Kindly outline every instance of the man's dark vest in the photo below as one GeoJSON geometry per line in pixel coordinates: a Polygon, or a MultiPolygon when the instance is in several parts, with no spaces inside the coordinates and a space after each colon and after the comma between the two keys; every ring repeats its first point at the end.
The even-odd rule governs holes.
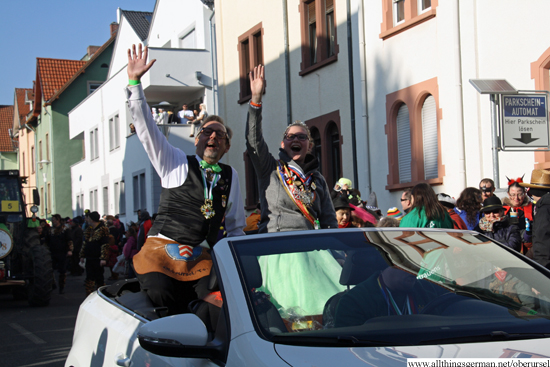
{"type": "Polygon", "coordinates": [[[227,204],[231,188],[232,170],[230,166],[219,163],[222,170],[220,179],[212,191],[213,199],[214,217],[206,220],[201,211],[201,207],[205,202],[202,172],[195,156],[187,156],[189,169],[187,178],[181,186],[174,188],[162,188],[158,213],[153,225],[149,232],[149,236],[161,234],[183,244],[194,246],[198,245],[206,239],[211,247],[217,242],[218,235],[227,204]]]}

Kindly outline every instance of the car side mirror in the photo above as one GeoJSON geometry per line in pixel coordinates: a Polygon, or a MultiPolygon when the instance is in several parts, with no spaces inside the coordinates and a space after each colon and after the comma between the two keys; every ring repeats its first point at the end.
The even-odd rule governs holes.
{"type": "Polygon", "coordinates": [[[217,357],[217,349],[207,346],[208,340],[208,332],[206,326],[199,317],[194,314],[182,314],[162,318],[149,322],[140,327],[138,331],[138,337],[141,347],[150,352],[159,355],[169,357],[202,358],[213,358],[217,357]]]}

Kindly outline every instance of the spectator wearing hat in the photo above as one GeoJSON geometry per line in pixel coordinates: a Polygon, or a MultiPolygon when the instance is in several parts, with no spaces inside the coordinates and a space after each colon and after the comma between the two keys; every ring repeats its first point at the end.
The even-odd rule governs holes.
{"type": "Polygon", "coordinates": [[[479,188],[482,193],[482,199],[484,200],[494,195],[495,187],[494,181],[492,179],[488,178],[484,178],[480,181],[479,186],[479,188]]]}
{"type": "Polygon", "coordinates": [[[481,212],[485,215],[479,219],[479,232],[517,251],[521,251],[521,245],[522,241],[519,229],[516,225],[510,224],[509,219],[504,213],[504,209],[501,200],[496,196],[494,195],[484,200],[481,212]]]}
{"type": "Polygon", "coordinates": [[[363,208],[358,207],[350,203],[351,211],[351,222],[353,226],[358,228],[367,227],[375,227],[378,221],[375,215],[363,208]]]}
{"type": "Polygon", "coordinates": [[[348,200],[350,204],[357,206],[362,206],[362,202],[359,190],[353,189],[353,185],[351,180],[346,178],[340,178],[335,185],[331,194],[332,200],[339,196],[344,197],[348,200]]]}
{"type": "Polygon", "coordinates": [[[86,273],[85,286],[87,296],[99,287],[104,285],[103,267],[105,266],[109,251],[109,230],[101,220],[98,212],[95,211],[88,214],[87,218],[88,226],[84,234],[84,241],[80,253],[81,263],[86,259],[85,266],[86,273]]]}
{"type": "Polygon", "coordinates": [[[352,218],[351,213],[352,209],[349,203],[345,197],[337,196],[333,201],[334,208],[336,213],[336,217],[338,224],[338,228],[347,228],[352,227],[352,218]]]}
{"type": "Polygon", "coordinates": [[[437,194],[438,202],[443,205],[447,211],[451,218],[453,222],[453,229],[459,229],[466,230],[468,229],[466,225],[462,219],[454,209],[456,206],[456,200],[452,197],[444,193],[437,194]]]}
{"type": "Polygon", "coordinates": [[[403,216],[401,212],[397,207],[391,207],[393,208],[389,208],[387,212],[387,217],[392,218],[394,218],[399,221],[400,220],[401,220],[403,216]]]}
{"type": "Polygon", "coordinates": [[[535,202],[534,217],[532,228],[532,258],[540,264],[550,269],[550,195],[547,194],[550,192],[550,170],[536,169],[532,172],[530,184],[520,182],[520,186],[529,188],[528,193],[535,202]]]}
{"type": "Polygon", "coordinates": [[[508,179],[508,197],[503,198],[503,206],[511,224],[517,225],[522,234],[523,239],[522,252],[525,253],[532,247],[532,238],[526,227],[532,228],[534,206],[528,195],[525,187],[521,185],[523,182],[523,176],[516,179],[508,179]]]}

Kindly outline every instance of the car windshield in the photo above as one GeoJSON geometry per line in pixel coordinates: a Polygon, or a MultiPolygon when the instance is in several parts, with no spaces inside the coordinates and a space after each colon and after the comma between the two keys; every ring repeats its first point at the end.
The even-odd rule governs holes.
{"type": "Polygon", "coordinates": [[[317,231],[255,237],[231,242],[239,268],[251,315],[260,336],[272,342],[299,345],[418,345],[550,337],[550,284],[547,272],[535,268],[520,255],[474,232],[388,228],[378,229],[317,231]]]}

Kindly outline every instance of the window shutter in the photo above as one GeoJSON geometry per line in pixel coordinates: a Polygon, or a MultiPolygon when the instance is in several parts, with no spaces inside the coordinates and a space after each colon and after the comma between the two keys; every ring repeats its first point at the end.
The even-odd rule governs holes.
{"type": "Polygon", "coordinates": [[[334,0],[326,0],[326,13],[328,13],[334,9],[334,0]]]}
{"type": "Polygon", "coordinates": [[[316,6],[315,1],[312,1],[312,2],[308,4],[308,10],[309,24],[315,23],[316,21],[316,9],[315,11],[316,6]]]}
{"type": "Polygon", "coordinates": [[[437,125],[436,106],[434,97],[430,95],[425,99],[422,109],[422,126],[423,144],[424,164],[425,180],[436,178],[438,177],[438,136],[437,125]]]}
{"type": "Polygon", "coordinates": [[[398,110],[396,122],[397,128],[398,161],[399,169],[399,183],[412,182],[411,155],[411,144],[410,127],[408,107],[404,104],[398,110]]]}

